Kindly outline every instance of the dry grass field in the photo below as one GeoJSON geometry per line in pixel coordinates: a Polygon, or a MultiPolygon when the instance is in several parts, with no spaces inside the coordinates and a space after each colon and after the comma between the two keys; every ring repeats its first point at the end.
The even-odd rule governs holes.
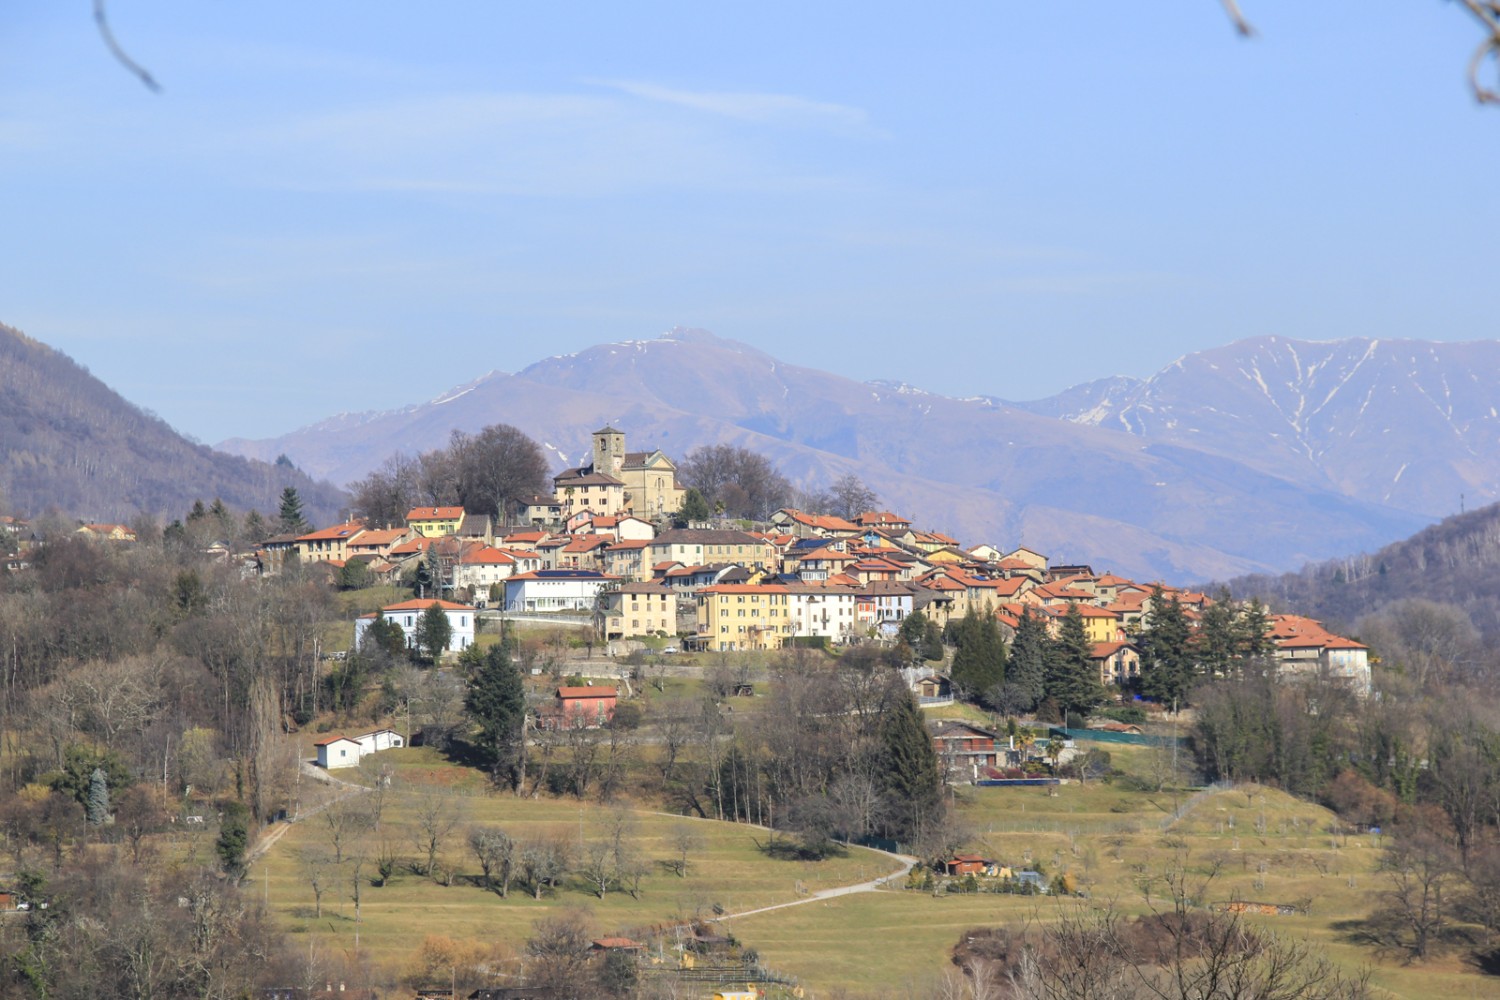
{"type": "MultiPolygon", "coordinates": [[[[466,845],[468,826],[497,825],[518,839],[545,837],[564,840],[573,848],[607,837],[617,810],[570,799],[523,799],[488,792],[481,776],[443,763],[431,749],[386,751],[375,759],[393,765],[394,781],[384,800],[379,827],[356,838],[346,852],[365,855],[363,874],[368,880],[381,853],[398,855],[403,863],[388,885],[362,885],[358,930],[360,949],[394,971],[404,967],[429,933],[462,941],[522,945],[536,921],[568,909],[587,908],[597,934],[634,933],[650,926],[791,901],[818,890],[882,876],[900,868],[891,858],[861,848],[817,863],[770,858],[758,847],[766,832],[751,827],[627,810],[628,837],[638,856],[651,864],[638,899],[614,890],[597,899],[578,879],[565,879],[559,891],[536,901],[519,885],[504,899],[472,882],[480,872],[466,845]],[[416,841],[420,811],[436,797],[463,816],[440,855],[441,865],[457,874],[450,886],[411,871],[420,854],[416,841]],[[700,839],[684,878],[668,870],[677,830],[690,827],[700,839]]],[[[249,880],[291,933],[307,935],[323,948],[353,953],[356,933],[349,864],[325,896],[322,919],[314,917],[315,900],[302,859],[309,854],[331,851],[331,833],[324,813],[290,825],[250,873],[249,880]]],[[[317,789],[305,796],[303,809],[315,808],[325,795],[317,789]]]]}
{"type": "MultiPolygon", "coordinates": [[[[1342,833],[1333,814],[1259,785],[1199,794],[1128,790],[1117,783],[1054,788],[962,788],[955,801],[977,851],[1009,865],[1041,868],[1050,879],[1067,873],[1089,891],[1089,899],[990,894],[958,895],[889,889],[830,898],[727,921],[725,926],[773,968],[797,976],[812,996],[874,996],[923,991],[947,968],[949,951],[964,930],[978,926],[1048,920],[1062,907],[1112,905],[1128,915],[1168,906],[1159,877],[1179,869],[1209,904],[1234,899],[1298,906],[1298,915],[1248,917],[1264,930],[1315,943],[1348,969],[1370,968],[1374,984],[1395,997],[1467,998],[1500,995],[1500,983],[1467,967],[1457,956],[1409,966],[1356,942],[1351,924],[1369,913],[1382,886],[1379,836],[1342,833]]],[[[576,845],[604,836],[614,810],[569,799],[521,799],[489,793],[481,776],[448,764],[430,750],[414,749],[379,755],[395,772],[378,831],[365,835],[361,849],[373,858],[383,850],[414,862],[417,815],[430,794],[440,794],[466,816],[441,857],[459,877],[448,887],[403,868],[386,887],[362,889],[360,948],[393,971],[406,967],[427,934],[518,949],[539,918],[584,906],[599,934],[636,932],[652,925],[796,900],[822,888],[861,882],[896,869],[892,859],[863,849],[818,863],[772,859],[758,848],[765,835],[758,829],[630,810],[628,824],[639,855],[653,862],[639,899],[615,891],[598,900],[579,880],[566,881],[558,894],[535,901],[518,886],[505,901],[469,881],[479,870],[468,854],[463,825],[498,824],[516,837],[555,836],[576,845]],[[685,879],[667,870],[674,832],[689,823],[702,839],[685,879]]],[[[292,826],[250,875],[287,928],[329,949],[352,952],[356,927],[347,876],[325,896],[324,916],[317,920],[301,857],[328,847],[327,822],[316,816],[292,826]]],[[[1115,754],[1116,764],[1134,771],[1149,766],[1149,751],[1127,748],[1115,754]]],[[[368,773],[342,773],[368,782],[368,773]]]]}

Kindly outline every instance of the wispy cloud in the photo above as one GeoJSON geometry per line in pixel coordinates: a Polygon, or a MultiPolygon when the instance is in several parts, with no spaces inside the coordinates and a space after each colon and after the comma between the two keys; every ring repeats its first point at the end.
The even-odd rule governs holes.
{"type": "MultiPolygon", "coordinates": [[[[723,124],[724,111],[712,117],[672,115],[659,100],[635,100],[622,92],[585,94],[481,92],[435,94],[304,114],[204,140],[203,154],[213,157],[236,153],[256,185],[298,190],[336,190],[441,195],[603,196],[644,189],[775,191],[799,192],[849,189],[853,179],[832,175],[802,143],[769,145],[745,138],[742,127],[723,124]]],[[[752,114],[783,120],[800,115],[823,115],[842,129],[863,118],[857,111],[781,98],[731,95],[737,122],[752,114]]]]}
{"type": "Polygon", "coordinates": [[[832,128],[840,131],[873,135],[880,134],[871,125],[867,112],[859,108],[787,94],[752,92],[684,90],[641,81],[619,80],[587,80],[643,100],[667,104],[743,121],[794,127],[832,128]]]}

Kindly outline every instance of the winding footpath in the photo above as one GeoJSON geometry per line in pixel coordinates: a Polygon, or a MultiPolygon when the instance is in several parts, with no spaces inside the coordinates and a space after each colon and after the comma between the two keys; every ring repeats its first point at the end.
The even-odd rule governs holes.
{"type": "MultiPolygon", "coordinates": [[[[721,922],[851,894],[878,890],[896,879],[904,879],[921,859],[877,848],[860,846],[864,850],[886,856],[900,863],[902,867],[896,871],[885,876],[859,883],[814,891],[803,898],[716,917],[714,922],[721,922]]],[[[718,822],[704,817],[690,816],[660,812],[653,814],[697,822],[718,822]]],[[[770,832],[770,828],[757,824],[737,824],[770,832]]]]}

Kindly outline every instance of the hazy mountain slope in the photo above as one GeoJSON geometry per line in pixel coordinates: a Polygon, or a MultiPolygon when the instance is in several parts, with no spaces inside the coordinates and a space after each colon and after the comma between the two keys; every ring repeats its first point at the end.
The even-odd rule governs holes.
{"type": "Polygon", "coordinates": [[[124,520],[139,512],[181,517],[196,499],[222,498],[232,509],[275,513],[282,488],[295,485],[310,517],[332,518],[343,498],[337,488],[314,482],[301,472],[220,452],[185,439],[160,420],[130,404],[66,356],[0,324],[0,494],[7,508],[34,515],[53,507],[73,515],[101,520],[124,520]]]}
{"type": "Polygon", "coordinates": [[[1306,559],[1372,546],[1417,529],[1423,519],[1291,483],[1226,459],[1171,446],[1148,447],[1124,433],[1070,423],[982,401],[953,400],[897,386],[867,384],[783,362],[751,347],[695,331],[677,331],[663,338],[602,346],[537,363],[514,375],[492,373],[425,405],[374,414],[341,416],[271,441],[225,441],[224,448],[265,458],[284,451],[309,470],[345,483],[363,474],[394,450],[413,452],[439,445],[452,427],[472,430],[497,421],[511,422],[550,447],[560,466],[585,454],[591,431],[607,422],[626,430],[631,448],[655,445],[678,457],[701,444],[728,442],[766,453],[794,480],[813,485],[856,471],[888,504],[967,541],[1034,545],[1061,559],[1087,560],[1125,572],[1182,580],[1297,565],[1306,559]]]}
{"type": "Polygon", "coordinates": [[[1079,386],[1051,399],[1012,405],[1083,424],[1123,430],[1149,441],[1179,444],[1228,456],[1277,476],[1429,516],[1441,516],[1458,510],[1462,493],[1473,507],[1500,497],[1500,340],[1459,343],[1354,339],[1317,344],[1265,336],[1184,357],[1145,381],[1106,380],[1079,386]]]}
{"type": "Polygon", "coordinates": [[[1357,620],[1395,602],[1415,598],[1457,605],[1465,610],[1477,626],[1492,639],[1500,638],[1500,505],[1494,504],[1447,519],[1371,554],[1337,558],[1304,567],[1300,572],[1274,576],[1259,575],[1233,579],[1228,584],[1237,596],[1260,596],[1279,609],[1290,609],[1322,619],[1339,628],[1352,629],[1357,620]]]}

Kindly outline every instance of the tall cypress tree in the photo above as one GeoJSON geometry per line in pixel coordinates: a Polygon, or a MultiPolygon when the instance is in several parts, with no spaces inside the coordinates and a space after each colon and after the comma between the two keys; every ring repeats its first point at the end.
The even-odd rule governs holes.
{"type": "Polygon", "coordinates": [[[1011,684],[1023,691],[1031,701],[1027,708],[1034,707],[1044,696],[1050,643],[1045,623],[1040,617],[1028,610],[1023,610],[1012,641],[1007,662],[1007,673],[1011,684]]]}
{"type": "Polygon", "coordinates": [[[516,790],[524,779],[524,755],[525,693],[521,675],[510,654],[509,643],[503,641],[489,648],[469,681],[465,701],[466,710],[479,729],[476,742],[480,750],[487,758],[496,781],[505,780],[516,790]]]}
{"type": "Polygon", "coordinates": [[[1165,705],[1184,703],[1195,678],[1195,662],[1190,626],[1176,597],[1166,597],[1158,587],[1154,592],[1150,611],[1143,618],[1144,629],[1140,641],[1142,648],[1141,685],[1143,694],[1165,705]]]}
{"type": "Polygon", "coordinates": [[[1098,669],[1091,657],[1093,644],[1089,640],[1081,612],[1076,604],[1071,606],[1062,620],[1057,639],[1052,642],[1047,664],[1045,694],[1054,700],[1064,713],[1065,722],[1079,723],[1105,699],[1105,693],[1099,679],[1098,669]]]}
{"type": "Polygon", "coordinates": [[[88,823],[93,826],[99,826],[107,822],[110,812],[110,801],[107,776],[103,768],[97,767],[91,773],[89,781],[86,814],[88,823]]]}
{"type": "Polygon", "coordinates": [[[919,838],[941,820],[942,812],[941,784],[937,756],[914,696],[907,691],[903,697],[898,697],[883,714],[881,720],[881,778],[886,820],[889,831],[898,840],[912,841],[919,838]]]}

